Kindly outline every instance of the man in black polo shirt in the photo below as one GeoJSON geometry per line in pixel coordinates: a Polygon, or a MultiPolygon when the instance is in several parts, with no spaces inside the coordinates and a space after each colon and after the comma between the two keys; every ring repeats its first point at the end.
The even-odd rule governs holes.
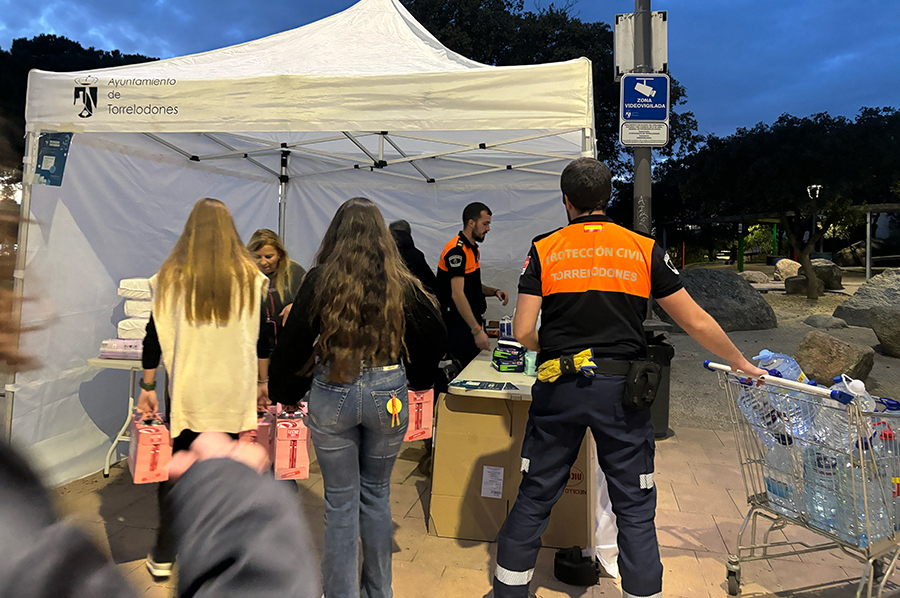
{"type": "Polygon", "coordinates": [[[611,192],[611,176],[607,166],[593,158],[581,158],[567,165],[560,179],[569,225],[534,239],[521,276],[513,328],[517,341],[538,353],[539,370],[522,448],[522,480],[516,501],[499,534],[493,598],[525,598],[552,506],[561,497],[588,427],[597,442],[599,463],[607,478],[610,498],[619,530],[619,563],[624,598],[656,598],[661,596],[662,570],[655,529],[654,436],[649,410],[626,400],[626,373],[642,366],[648,353],[642,324],[651,294],[673,319],[705,348],[727,360],[731,367],[756,376],[766,373],[749,363],[716,323],[683,289],[678,273],[663,250],[650,239],[616,225],[604,214],[611,192]],[[534,326],[540,312],[542,325],[539,335],[534,326]]]}
{"type": "Polygon", "coordinates": [[[488,206],[477,201],[466,206],[462,214],[463,228],[444,248],[439,259],[436,278],[436,291],[448,331],[448,347],[450,355],[462,370],[481,351],[490,349],[489,340],[482,327],[487,297],[498,297],[504,306],[508,304],[508,295],[500,289],[483,285],[481,278],[479,243],[483,242],[490,228],[492,214],[488,206]]]}

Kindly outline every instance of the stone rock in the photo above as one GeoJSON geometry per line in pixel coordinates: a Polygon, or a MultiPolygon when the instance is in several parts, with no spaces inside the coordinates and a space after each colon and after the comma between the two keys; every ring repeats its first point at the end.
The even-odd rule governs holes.
{"type": "Polygon", "coordinates": [[[775,265],[774,280],[785,280],[792,276],[796,276],[801,266],[798,262],[786,258],[778,261],[775,265]]]}
{"type": "Polygon", "coordinates": [[[869,320],[871,327],[876,335],[885,353],[894,357],[900,358],[900,305],[896,305],[890,307],[880,306],[876,306],[871,309],[869,313],[869,320]]]}
{"type": "Polygon", "coordinates": [[[805,319],[804,323],[815,328],[826,329],[847,328],[848,324],[844,320],[825,314],[814,314],[805,319]]]}
{"type": "MultiPolygon", "coordinates": [[[[786,294],[794,294],[807,295],[807,277],[805,276],[798,275],[789,277],[784,281],[786,294]]],[[[817,297],[822,295],[824,292],[824,283],[821,279],[817,279],[817,297]]]]}
{"type": "MultiPolygon", "coordinates": [[[[817,258],[811,260],[812,267],[817,278],[823,281],[825,289],[835,290],[839,290],[844,288],[842,284],[842,272],[841,268],[831,261],[826,259],[817,258]]],[[[802,266],[798,271],[798,275],[806,275],[805,270],[802,266]]]]}
{"type": "Polygon", "coordinates": [[[806,335],[800,344],[797,352],[794,356],[806,375],[811,379],[819,381],[823,385],[829,385],[834,377],[842,374],[846,374],[855,379],[865,380],[874,365],[874,349],[870,347],[846,342],[826,334],[817,330],[813,330],[806,335]]]}
{"type": "Polygon", "coordinates": [[[768,282],[768,278],[766,274],[762,272],[756,271],[746,271],[742,272],[739,272],[738,275],[745,280],[751,283],[759,283],[763,284],[768,282]]]}
{"type": "Polygon", "coordinates": [[[833,314],[836,317],[844,319],[849,325],[869,327],[869,313],[872,307],[879,306],[891,307],[900,305],[900,268],[886,269],[882,274],[873,277],[859,288],[856,293],[836,308],[833,314]]]}
{"type": "MultiPolygon", "coordinates": [[[[772,329],[778,327],[775,312],[758,291],[734,272],[729,270],[695,268],[681,271],[681,279],[685,288],[695,301],[713,317],[725,331],[754,330],[772,329]]],[[[667,314],[657,305],[656,312],[662,320],[674,324],[677,331],[682,331],[667,314]]]]}

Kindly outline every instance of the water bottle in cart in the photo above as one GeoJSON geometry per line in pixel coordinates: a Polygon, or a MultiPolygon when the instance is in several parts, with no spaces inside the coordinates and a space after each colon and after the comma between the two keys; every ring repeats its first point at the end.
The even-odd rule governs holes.
{"type": "Polygon", "coordinates": [[[768,401],[768,392],[763,387],[757,386],[752,382],[741,387],[737,399],[738,405],[742,413],[767,451],[776,446],[778,437],[786,436],[786,431],[780,417],[768,401]]]}
{"type": "Polygon", "coordinates": [[[792,438],[782,434],[774,445],[766,454],[763,470],[763,474],[770,506],[780,513],[794,517],[799,516],[799,511],[794,490],[794,479],[791,453],[792,438]]]}
{"type": "Polygon", "coordinates": [[[875,457],[881,448],[880,440],[874,437],[870,439],[864,439],[854,447],[852,459],[843,467],[841,485],[842,491],[839,497],[839,518],[847,525],[851,541],[858,541],[860,547],[865,547],[888,536],[891,530],[885,506],[891,491],[876,463],[875,457]]]}
{"type": "MultiPolygon", "coordinates": [[[[781,417],[789,435],[805,440],[811,438],[811,428],[820,400],[815,396],[773,387],[768,390],[768,401],[781,417]]],[[[759,367],[767,370],[772,375],[788,380],[803,383],[808,381],[799,364],[791,357],[785,354],[775,353],[765,349],[752,359],[759,360],[759,367]]]]}
{"type": "MultiPolygon", "coordinates": [[[[860,435],[856,425],[851,429],[847,407],[831,399],[825,399],[817,419],[816,441],[849,454],[853,446],[857,446],[860,435]]],[[[853,397],[852,404],[857,406],[865,413],[872,413],[876,411],[877,404],[872,396],[866,391],[865,384],[860,380],[855,380],[845,375],[834,377],[834,385],[829,389],[841,391],[853,397]]],[[[871,438],[875,433],[869,418],[864,416],[865,421],[859,423],[863,430],[863,438],[871,438]]]]}
{"type": "Polygon", "coordinates": [[[804,496],[807,515],[811,526],[823,531],[834,533],[843,538],[849,540],[845,529],[842,534],[837,530],[838,514],[839,469],[840,455],[836,453],[817,446],[807,446],[803,452],[804,496]]]}
{"type": "Polygon", "coordinates": [[[900,429],[895,431],[890,422],[900,423],[900,402],[885,398],[876,399],[879,410],[886,415],[874,424],[880,440],[880,449],[876,456],[886,488],[888,503],[887,515],[893,526],[894,531],[900,531],[900,429]]]}

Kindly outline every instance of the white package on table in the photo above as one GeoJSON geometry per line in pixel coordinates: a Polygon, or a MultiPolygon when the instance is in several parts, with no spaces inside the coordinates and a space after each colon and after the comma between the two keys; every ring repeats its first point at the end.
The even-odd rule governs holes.
{"type": "Polygon", "coordinates": [[[149,300],[152,298],[149,279],[143,278],[134,278],[130,279],[124,279],[120,281],[118,289],[118,295],[127,299],[149,300]]]}
{"type": "Polygon", "coordinates": [[[124,309],[125,315],[130,318],[149,318],[151,314],[152,301],[146,300],[126,300],[125,302],[124,309]]]}
{"type": "Polygon", "coordinates": [[[149,321],[149,318],[131,318],[120,321],[117,328],[118,338],[123,339],[144,339],[146,332],[146,327],[149,321]]]}

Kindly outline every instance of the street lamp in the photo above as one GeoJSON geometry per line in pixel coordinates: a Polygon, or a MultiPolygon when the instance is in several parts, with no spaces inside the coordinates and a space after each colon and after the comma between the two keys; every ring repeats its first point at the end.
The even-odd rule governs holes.
{"type": "MultiPolygon", "coordinates": [[[[808,185],[807,189],[808,195],[811,200],[815,201],[818,199],[820,192],[823,186],[819,184],[808,185]]],[[[813,222],[813,227],[810,233],[811,235],[815,235],[816,225],[818,216],[814,211],[813,222]]],[[[824,233],[820,246],[820,252],[824,251],[824,233]]]]}

